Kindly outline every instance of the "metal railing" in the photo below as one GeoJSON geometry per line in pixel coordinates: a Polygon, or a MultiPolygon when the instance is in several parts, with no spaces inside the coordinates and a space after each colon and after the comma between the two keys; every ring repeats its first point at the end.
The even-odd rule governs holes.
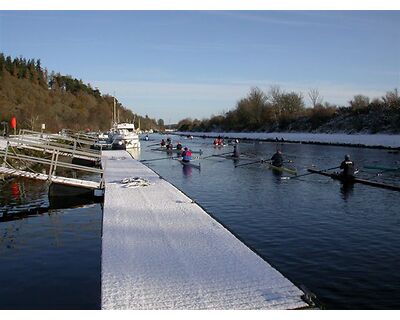
{"type": "Polygon", "coordinates": [[[0,156],[3,160],[2,163],[2,167],[13,169],[17,169],[10,164],[9,159],[13,159],[21,161],[26,163],[27,162],[49,166],[48,175],[48,180],[51,181],[53,176],[56,176],[56,172],[57,168],[65,168],[84,172],[100,174],[100,179],[99,184],[101,188],[104,186],[103,175],[103,170],[101,169],[78,165],[66,162],[60,161],[59,158],[60,154],[62,153],[60,148],[53,147],[51,150],[51,159],[47,159],[39,157],[31,156],[19,153],[16,152],[14,148],[10,143],[10,141],[7,141],[7,145],[4,151],[0,149],[0,156]]]}
{"type": "Polygon", "coordinates": [[[101,153],[99,150],[91,149],[86,147],[82,147],[82,145],[92,145],[94,142],[90,142],[63,136],[56,134],[42,134],[42,133],[24,129],[21,129],[19,135],[13,137],[14,141],[18,140],[22,143],[29,144],[43,145],[62,148],[63,148],[65,152],[68,148],[72,154],[79,154],[75,151],[84,152],[88,157],[89,155],[93,156],[97,155],[99,158],[101,153]],[[70,142],[71,144],[56,142],[61,140],[70,142]]]}

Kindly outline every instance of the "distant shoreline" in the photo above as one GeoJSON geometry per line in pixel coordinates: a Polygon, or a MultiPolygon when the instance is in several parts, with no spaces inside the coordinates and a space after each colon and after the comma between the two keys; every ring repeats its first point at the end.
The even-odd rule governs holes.
{"type": "Polygon", "coordinates": [[[248,141],[260,141],[282,143],[294,143],[311,144],[324,145],[341,146],[356,147],[380,149],[385,149],[397,151],[396,153],[400,151],[400,135],[378,134],[349,134],[335,133],[331,134],[311,133],[288,133],[274,132],[270,133],[260,132],[177,132],[169,132],[169,134],[184,136],[188,136],[190,135],[198,137],[217,138],[219,135],[225,139],[236,139],[248,141]]]}

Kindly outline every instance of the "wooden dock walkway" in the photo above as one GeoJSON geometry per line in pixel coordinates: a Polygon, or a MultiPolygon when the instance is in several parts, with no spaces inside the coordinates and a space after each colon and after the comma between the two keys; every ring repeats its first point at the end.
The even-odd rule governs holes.
{"type": "Polygon", "coordinates": [[[275,269],[240,241],[229,231],[215,220],[183,193],[138,161],[131,158],[127,151],[103,151],[102,161],[104,170],[105,186],[102,245],[102,282],[101,286],[102,309],[292,309],[309,307],[301,298],[304,293],[275,269]]]}

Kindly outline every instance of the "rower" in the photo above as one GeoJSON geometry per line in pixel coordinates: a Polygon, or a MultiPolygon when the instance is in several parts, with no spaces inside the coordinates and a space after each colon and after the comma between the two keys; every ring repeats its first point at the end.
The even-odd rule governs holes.
{"type": "Polygon", "coordinates": [[[183,147],[181,143],[179,141],[176,146],[176,150],[181,150],[183,147]]]}
{"type": "Polygon", "coordinates": [[[282,152],[279,150],[277,150],[275,154],[271,157],[272,162],[271,164],[276,167],[282,167],[283,163],[283,161],[282,152]]]}
{"type": "Polygon", "coordinates": [[[160,144],[162,147],[166,145],[166,143],[164,139],[162,139],[160,144]]]}
{"type": "Polygon", "coordinates": [[[240,152],[239,149],[237,145],[234,145],[233,148],[233,152],[232,157],[237,158],[241,157],[240,156],[240,152]]]}
{"type": "Polygon", "coordinates": [[[166,146],[166,149],[169,150],[173,150],[173,146],[172,143],[169,142],[166,146]]]}
{"type": "Polygon", "coordinates": [[[192,159],[192,152],[187,148],[189,147],[185,147],[183,152],[182,153],[182,162],[190,162],[192,159]]]}
{"type": "Polygon", "coordinates": [[[340,166],[340,169],[342,169],[341,175],[346,178],[354,178],[355,171],[355,167],[354,162],[350,160],[350,155],[345,155],[345,159],[342,162],[340,166]]]}

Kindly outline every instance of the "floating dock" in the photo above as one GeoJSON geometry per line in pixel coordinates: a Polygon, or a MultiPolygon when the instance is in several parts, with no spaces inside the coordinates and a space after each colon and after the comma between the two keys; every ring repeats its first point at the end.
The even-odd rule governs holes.
{"type": "Polygon", "coordinates": [[[101,303],[102,309],[271,309],[291,309],[304,308],[310,306],[301,299],[304,293],[264,260],[240,241],[229,231],[179,190],[138,161],[133,159],[127,151],[102,151],[102,161],[104,170],[105,188],[102,247],[102,266],[101,303]]]}

